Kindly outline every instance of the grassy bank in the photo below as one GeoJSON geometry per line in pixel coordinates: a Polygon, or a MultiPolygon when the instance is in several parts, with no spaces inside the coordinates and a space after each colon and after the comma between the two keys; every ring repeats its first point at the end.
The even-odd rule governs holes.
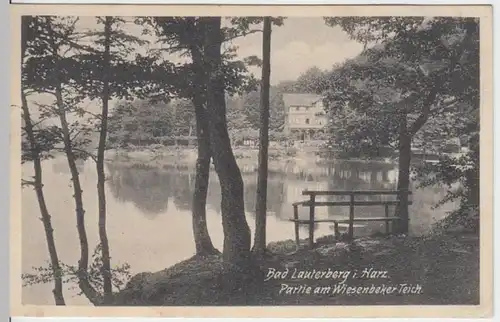
{"type": "Polygon", "coordinates": [[[194,257],[159,272],[137,274],[117,297],[117,305],[251,305],[400,305],[404,304],[435,305],[455,304],[472,305],[479,303],[479,237],[475,234],[463,233],[457,234],[443,233],[420,237],[400,237],[360,238],[350,244],[324,241],[311,251],[303,247],[297,250],[292,240],[269,244],[268,248],[272,255],[258,263],[260,269],[252,273],[239,271],[222,261],[220,257],[199,258],[194,257]],[[316,272],[320,278],[300,278],[300,272],[316,272]],[[282,272],[282,276],[268,279],[272,271],[282,272]]]}

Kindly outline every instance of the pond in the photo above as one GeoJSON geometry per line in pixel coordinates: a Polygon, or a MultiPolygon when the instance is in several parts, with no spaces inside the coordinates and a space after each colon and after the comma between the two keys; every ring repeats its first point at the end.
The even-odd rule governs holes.
{"type": "MultiPolygon", "coordinates": [[[[133,274],[146,271],[158,271],[192,256],[195,251],[192,234],[191,211],[191,200],[194,187],[194,168],[169,166],[149,167],[112,162],[107,165],[107,198],[108,220],[107,228],[113,265],[129,263],[133,274]]],[[[295,238],[293,224],[286,220],[293,216],[291,203],[305,199],[301,194],[303,190],[337,190],[396,189],[397,169],[394,164],[345,161],[334,161],[328,165],[303,167],[291,166],[269,173],[267,235],[268,242],[295,238]]],[[[76,265],[79,257],[79,246],[69,170],[64,159],[57,158],[43,163],[46,201],[52,217],[55,238],[60,260],[67,264],[76,265]]],[[[48,255],[45,237],[35,193],[31,188],[24,188],[22,194],[22,272],[31,272],[33,266],[41,266],[47,263],[48,255]]],[[[436,221],[441,219],[456,206],[451,203],[437,209],[431,209],[445,194],[445,189],[440,186],[413,190],[413,204],[410,208],[410,229],[412,234],[425,234],[436,221]]],[[[98,241],[97,212],[97,195],[95,165],[91,161],[79,163],[86,214],[86,225],[90,250],[94,249],[98,241]]],[[[211,172],[207,202],[207,216],[208,228],[214,245],[222,250],[223,237],[220,212],[220,189],[216,174],[211,172]]],[[[253,232],[255,222],[255,206],[257,174],[243,172],[245,204],[248,223],[253,232]]],[[[53,305],[52,284],[24,287],[22,295],[24,304],[53,305]]],[[[317,208],[317,218],[348,216],[348,207],[317,208]]],[[[88,301],[68,285],[65,293],[67,305],[89,305],[88,301]]],[[[356,215],[369,216],[382,216],[385,210],[381,207],[356,207],[356,215]]],[[[384,230],[384,224],[377,224],[354,228],[357,236],[384,230]]],[[[315,237],[333,234],[333,227],[327,223],[316,224],[315,237]]],[[[33,171],[31,164],[23,164],[23,178],[31,176],[33,171]]],[[[301,238],[307,238],[307,227],[301,227],[301,238]]],[[[300,216],[307,216],[309,210],[304,208],[300,210],[300,216]]]]}

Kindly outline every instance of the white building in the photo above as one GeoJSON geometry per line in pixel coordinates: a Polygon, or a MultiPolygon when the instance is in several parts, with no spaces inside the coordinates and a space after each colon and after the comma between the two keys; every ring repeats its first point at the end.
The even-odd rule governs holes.
{"type": "Polygon", "coordinates": [[[283,99],[285,107],[285,124],[284,128],[285,134],[293,138],[301,140],[306,140],[313,139],[314,135],[319,133],[323,133],[327,120],[321,96],[313,94],[294,94],[288,93],[283,95],[283,99]]]}

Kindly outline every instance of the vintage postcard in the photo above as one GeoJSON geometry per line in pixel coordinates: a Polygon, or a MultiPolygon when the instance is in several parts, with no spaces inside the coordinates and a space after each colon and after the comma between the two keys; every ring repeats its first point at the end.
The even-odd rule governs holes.
{"type": "Polygon", "coordinates": [[[281,6],[12,5],[12,25],[11,262],[12,316],[384,317],[484,317],[492,315],[492,112],[492,8],[487,6],[281,6]]]}

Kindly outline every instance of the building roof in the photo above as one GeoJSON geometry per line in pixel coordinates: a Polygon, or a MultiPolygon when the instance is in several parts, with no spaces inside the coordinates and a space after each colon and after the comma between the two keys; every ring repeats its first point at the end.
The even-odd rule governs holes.
{"type": "Polygon", "coordinates": [[[310,106],[314,103],[322,99],[320,95],[304,93],[284,93],[283,95],[283,99],[285,106],[310,106]]]}

